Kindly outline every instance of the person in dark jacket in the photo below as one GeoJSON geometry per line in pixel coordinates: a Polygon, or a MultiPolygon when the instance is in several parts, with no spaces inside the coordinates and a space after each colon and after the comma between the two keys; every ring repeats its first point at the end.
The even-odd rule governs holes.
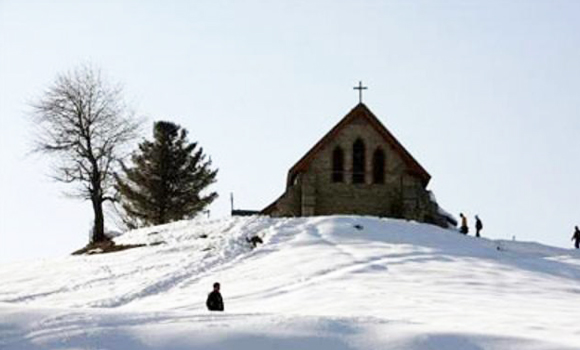
{"type": "Polygon", "coordinates": [[[578,227],[579,226],[575,226],[575,231],[572,237],[572,240],[574,240],[574,244],[576,249],[580,249],[580,231],[578,227]]]}
{"type": "Polygon", "coordinates": [[[213,290],[208,296],[206,303],[208,310],[213,311],[224,311],[224,305],[222,297],[220,293],[220,283],[216,282],[213,286],[213,290]]]}
{"type": "Polygon", "coordinates": [[[478,216],[478,215],[475,216],[476,224],[475,222],[476,233],[476,237],[480,237],[480,231],[482,230],[483,226],[482,222],[478,216]]]}
{"type": "Polygon", "coordinates": [[[467,235],[468,232],[467,219],[462,212],[461,214],[460,212],[461,221],[460,232],[465,235],[467,235]]]}

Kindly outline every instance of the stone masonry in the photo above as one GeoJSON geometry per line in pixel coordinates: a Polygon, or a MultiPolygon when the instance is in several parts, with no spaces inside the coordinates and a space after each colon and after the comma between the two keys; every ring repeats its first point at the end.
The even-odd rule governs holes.
{"type": "Polygon", "coordinates": [[[435,224],[444,227],[454,224],[454,220],[443,213],[426,188],[430,179],[429,175],[380,122],[364,104],[360,103],[352,110],[297,163],[289,171],[285,193],[261,212],[273,216],[303,216],[345,214],[367,215],[383,217],[395,217],[435,224]],[[360,139],[364,146],[364,176],[364,181],[360,183],[353,183],[353,144],[360,139]],[[373,183],[374,167],[373,155],[376,150],[381,150],[384,155],[384,174],[382,183],[373,183]],[[337,172],[333,165],[333,152],[339,146],[343,152],[342,182],[333,179],[333,173],[337,172]]]}

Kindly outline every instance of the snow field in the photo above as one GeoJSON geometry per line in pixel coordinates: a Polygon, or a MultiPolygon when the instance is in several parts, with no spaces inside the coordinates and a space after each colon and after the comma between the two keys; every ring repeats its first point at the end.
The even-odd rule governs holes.
{"type": "Polygon", "coordinates": [[[102,255],[70,257],[0,266],[0,348],[17,349],[269,349],[273,348],[366,349],[580,349],[580,256],[578,252],[531,243],[477,239],[433,226],[399,220],[349,216],[279,219],[252,217],[189,221],[132,231],[114,239],[120,244],[162,244],[102,255]],[[214,314],[205,311],[205,298],[215,280],[221,282],[227,312],[214,314]],[[265,243],[253,250],[244,239],[255,235],[262,237],[265,243]]]}

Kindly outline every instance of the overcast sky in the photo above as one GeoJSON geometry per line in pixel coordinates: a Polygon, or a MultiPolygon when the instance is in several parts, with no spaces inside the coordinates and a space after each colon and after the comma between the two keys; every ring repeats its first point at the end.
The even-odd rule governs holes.
{"type": "Polygon", "coordinates": [[[580,224],[580,2],[576,1],[136,1],[54,1],[0,0],[0,262],[64,255],[86,244],[92,221],[91,204],[62,196],[63,186],[50,181],[48,159],[29,155],[33,138],[29,103],[39,98],[58,74],[87,63],[100,67],[109,81],[123,83],[126,100],[138,115],[147,119],[143,137],[151,138],[152,122],[161,119],[176,122],[189,130],[191,141],[198,141],[220,170],[215,188],[221,197],[211,206],[211,217],[229,216],[229,194],[233,191],[238,209],[262,209],[283,193],[287,170],[359,101],[354,87],[361,79],[368,88],[363,101],[433,177],[429,185],[444,208],[457,216],[460,211],[466,213],[472,226],[475,213],[484,221],[483,236],[533,241],[570,248],[573,227],[580,224]]]}

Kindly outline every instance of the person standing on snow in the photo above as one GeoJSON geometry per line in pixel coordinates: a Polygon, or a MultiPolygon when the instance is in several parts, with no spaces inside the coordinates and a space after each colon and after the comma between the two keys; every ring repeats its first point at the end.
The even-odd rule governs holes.
{"type": "Polygon", "coordinates": [[[460,212],[461,221],[460,232],[465,235],[467,235],[468,232],[467,219],[462,212],[461,214],[460,212]]]}
{"type": "Polygon", "coordinates": [[[475,219],[476,221],[475,225],[476,231],[476,237],[480,237],[480,231],[482,230],[483,226],[483,225],[478,215],[475,215],[475,219]]]}
{"type": "Polygon", "coordinates": [[[579,249],[580,247],[580,231],[578,227],[579,226],[575,226],[575,231],[572,237],[572,240],[574,240],[574,244],[576,249],[579,249]]]}
{"type": "Polygon", "coordinates": [[[224,311],[224,305],[222,297],[220,293],[220,283],[216,282],[213,286],[213,291],[209,293],[206,303],[208,310],[213,311],[224,311]]]}

